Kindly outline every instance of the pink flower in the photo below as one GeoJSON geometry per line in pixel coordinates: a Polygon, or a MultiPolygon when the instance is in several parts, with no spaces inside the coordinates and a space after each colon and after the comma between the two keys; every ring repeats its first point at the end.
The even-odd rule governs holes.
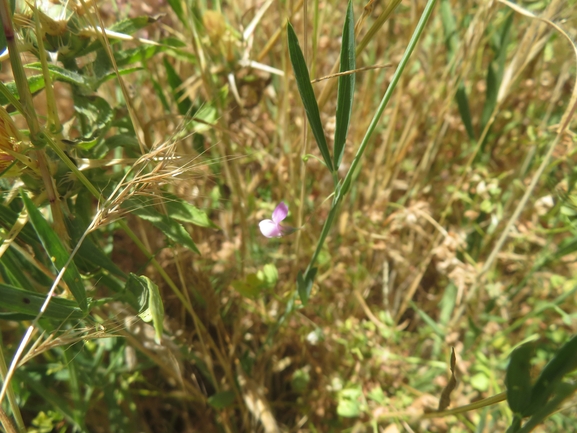
{"type": "MultiPolygon", "coordinates": [[[[260,221],[259,226],[262,234],[266,237],[270,238],[277,237],[281,237],[282,235],[287,233],[287,228],[280,225],[280,222],[286,218],[288,214],[288,206],[284,202],[280,202],[274,210],[272,215],[272,219],[267,219],[260,221]]],[[[290,232],[290,227],[288,229],[290,232]]]]}

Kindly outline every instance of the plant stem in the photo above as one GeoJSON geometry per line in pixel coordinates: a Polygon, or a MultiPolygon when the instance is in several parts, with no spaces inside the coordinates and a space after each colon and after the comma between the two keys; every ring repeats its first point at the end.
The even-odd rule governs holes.
{"type": "Polygon", "coordinates": [[[403,72],[432,12],[437,0],[429,0],[424,10],[402,58],[383,97],[359,147],[351,165],[345,177],[341,187],[337,188],[331,209],[322,229],[315,251],[307,268],[305,275],[311,270],[319,255],[329,231],[335,219],[339,205],[350,188],[355,171],[369,143],[369,141],[376,127],[385,108],[390,100],[403,72]]]}

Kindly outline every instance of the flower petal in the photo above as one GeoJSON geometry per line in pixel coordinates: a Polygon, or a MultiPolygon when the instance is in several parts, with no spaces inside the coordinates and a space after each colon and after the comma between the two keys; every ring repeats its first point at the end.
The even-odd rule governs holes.
{"type": "Polygon", "coordinates": [[[277,224],[284,220],[287,217],[288,213],[288,207],[284,202],[280,202],[277,206],[273,212],[272,217],[272,221],[273,221],[277,224]]]}
{"type": "Polygon", "coordinates": [[[282,230],[280,225],[269,219],[265,219],[267,220],[262,220],[259,224],[260,231],[264,236],[269,238],[278,237],[282,237],[282,230]]]}

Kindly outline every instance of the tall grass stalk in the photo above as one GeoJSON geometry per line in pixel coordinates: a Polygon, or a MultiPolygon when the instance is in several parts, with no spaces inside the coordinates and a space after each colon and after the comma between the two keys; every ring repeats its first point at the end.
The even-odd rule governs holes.
{"type": "MultiPolygon", "coordinates": [[[[375,113],[361,142],[350,167],[341,184],[336,188],[330,211],[324,224],[315,249],[303,276],[305,282],[310,281],[315,272],[314,266],[338,212],[338,208],[350,188],[354,174],[368,145],[381,116],[389,101],[418,42],[433,11],[437,0],[429,0],[426,5],[411,38],[387,89],[375,113]]],[[[306,304],[310,293],[300,290],[301,301],[306,304]]]]}

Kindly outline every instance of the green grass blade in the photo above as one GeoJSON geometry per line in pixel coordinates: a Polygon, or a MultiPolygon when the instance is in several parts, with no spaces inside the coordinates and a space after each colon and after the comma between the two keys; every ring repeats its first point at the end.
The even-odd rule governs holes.
{"type": "MultiPolygon", "coordinates": [[[[21,195],[31,222],[49,257],[58,271],[62,269],[69,259],[69,254],[64,246],[56,234],[42,215],[34,203],[29,199],[24,192],[21,195]]],[[[86,293],[80,274],[72,260],[64,273],[63,278],[82,311],[87,311],[88,307],[86,293]]]]}
{"type": "Polygon", "coordinates": [[[509,14],[503,23],[498,33],[495,37],[494,43],[495,47],[495,56],[489,65],[487,75],[486,86],[486,98],[481,117],[481,130],[483,130],[488,122],[497,104],[497,99],[500,85],[502,81],[507,55],[507,50],[510,40],[510,32],[513,20],[513,13],[509,11],[509,14]]]}
{"type": "Polygon", "coordinates": [[[167,80],[171,89],[180,114],[183,115],[187,115],[192,108],[193,104],[188,97],[184,97],[184,91],[180,90],[183,82],[172,65],[168,61],[166,57],[163,60],[164,65],[167,75],[167,80]]]}
{"type": "Polygon", "coordinates": [[[531,365],[530,361],[533,353],[533,346],[530,344],[525,344],[514,350],[507,368],[505,382],[507,390],[507,400],[512,413],[519,414],[523,413],[531,401],[531,377],[530,375],[531,365]]]}
{"type": "Polygon", "coordinates": [[[151,200],[143,197],[134,197],[125,201],[121,207],[128,209],[134,214],[145,220],[150,222],[169,238],[175,242],[184,246],[196,253],[201,254],[189,234],[182,225],[167,215],[161,213],[155,209],[151,200]]]}
{"type": "Polygon", "coordinates": [[[321,122],[317,101],[311,84],[308,69],[301,49],[297,37],[291,24],[287,24],[287,35],[290,58],[298,88],[310,126],[322,156],[325,163],[331,172],[335,172],[321,122]]]}
{"type": "MultiPolygon", "coordinates": [[[[355,73],[338,77],[337,107],[336,112],[336,125],[334,139],[334,164],[336,170],[339,167],[344,153],[346,140],[351,118],[355,84],[355,73]]],[[[349,0],[342,36],[342,43],[340,57],[340,72],[350,71],[355,69],[355,48],[354,21],[352,4],[349,0]]]]}
{"type": "MultiPolygon", "coordinates": [[[[46,296],[38,293],[25,290],[5,284],[0,283],[0,307],[8,311],[8,314],[18,313],[19,320],[32,320],[38,313],[46,298],[46,296]]],[[[78,308],[76,302],[61,298],[53,298],[42,317],[47,318],[60,320],[69,319],[79,319],[87,316],[84,312],[78,308]]],[[[7,318],[5,315],[0,317],[7,318]]]]}

